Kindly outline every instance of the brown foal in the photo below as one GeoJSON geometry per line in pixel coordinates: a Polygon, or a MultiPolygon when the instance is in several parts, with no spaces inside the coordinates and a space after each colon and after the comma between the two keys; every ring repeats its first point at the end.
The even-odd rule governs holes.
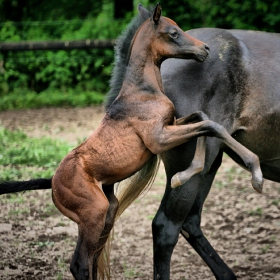
{"type": "MultiPolygon", "coordinates": [[[[70,152],[61,162],[52,180],[53,201],[58,209],[66,216],[78,224],[78,240],[76,250],[71,265],[71,272],[76,279],[97,279],[97,262],[101,249],[104,245],[113,225],[118,207],[118,203],[113,190],[114,183],[122,181],[140,170],[157,155],[176,146],[186,142],[192,138],[200,136],[198,143],[194,163],[198,162],[198,168],[195,163],[188,170],[177,174],[173,181],[174,187],[183,183],[204,166],[205,136],[211,136],[218,137],[241,157],[252,173],[252,180],[257,189],[262,185],[262,175],[259,165],[258,157],[234,140],[223,127],[209,120],[203,113],[197,112],[190,116],[174,121],[175,111],[173,104],[164,94],[160,72],[160,65],[165,58],[174,58],[195,59],[202,62],[207,58],[209,49],[206,44],[184,33],[171,19],[161,16],[161,6],[157,4],[153,15],[140,26],[132,41],[125,75],[119,95],[107,111],[98,129],[86,140],[79,146],[70,152]]],[[[148,11],[140,5],[138,9],[140,16],[148,11]]]]}

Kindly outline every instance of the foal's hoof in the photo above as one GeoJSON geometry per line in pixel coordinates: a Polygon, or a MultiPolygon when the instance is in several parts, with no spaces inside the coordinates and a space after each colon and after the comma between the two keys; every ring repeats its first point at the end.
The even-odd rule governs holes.
{"type": "Polygon", "coordinates": [[[257,181],[251,180],[252,185],[253,187],[258,193],[262,193],[263,185],[264,181],[263,180],[261,181],[257,181]]]}
{"type": "Polygon", "coordinates": [[[171,187],[174,188],[178,187],[179,186],[183,185],[183,181],[182,183],[179,177],[178,173],[176,173],[171,179],[171,187]]]}

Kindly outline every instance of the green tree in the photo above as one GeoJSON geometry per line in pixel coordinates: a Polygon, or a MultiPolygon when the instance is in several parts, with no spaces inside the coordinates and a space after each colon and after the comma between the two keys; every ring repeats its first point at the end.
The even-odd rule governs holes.
{"type": "MultiPolygon", "coordinates": [[[[141,2],[145,7],[155,6],[156,2],[148,0],[127,0],[82,0],[78,2],[71,0],[62,0],[58,2],[54,0],[0,0],[0,41],[49,40],[102,39],[114,39],[120,34],[136,12],[137,3],[141,2]]],[[[75,88],[80,92],[84,90],[93,90],[101,92],[107,92],[109,85],[110,74],[114,57],[113,49],[100,50],[94,49],[93,50],[14,52],[0,53],[0,94],[6,94],[15,90],[25,91],[30,90],[40,92],[46,89],[58,89],[64,91],[75,88]]],[[[233,29],[249,29],[273,32],[280,32],[280,0],[198,0],[194,1],[186,0],[161,0],[163,14],[173,19],[185,30],[203,27],[213,27],[233,29]]]]}
{"type": "Polygon", "coordinates": [[[133,10],[133,0],[114,0],[114,15],[115,19],[120,19],[125,17],[127,13],[131,13],[133,10]]]}
{"type": "MultiPolygon", "coordinates": [[[[0,11],[1,18],[6,17],[0,24],[0,41],[48,40],[63,40],[94,39],[115,39],[125,27],[132,17],[132,13],[123,20],[114,20],[114,7],[112,1],[93,0],[87,1],[82,0],[78,5],[74,1],[66,0],[57,5],[57,1],[49,0],[44,0],[40,2],[33,0],[13,0],[15,1],[0,0],[0,11]]],[[[90,50],[54,51],[33,51],[0,53],[0,94],[8,93],[17,89],[23,90],[28,89],[38,92],[50,88],[64,90],[76,88],[80,91],[87,90],[93,90],[101,92],[107,92],[109,83],[111,68],[114,59],[113,54],[113,49],[92,49],[90,50]]]]}
{"type": "Polygon", "coordinates": [[[189,29],[203,27],[213,27],[231,29],[247,29],[274,32],[280,32],[280,0],[230,0],[226,1],[220,0],[195,0],[197,1],[181,0],[180,2],[172,0],[162,0],[161,4],[163,8],[164,14],[176,20],[177,23],[185,29],[189,29]]]}
{"type": "Polygon", "coordinates": [[[79,18],[83,19],[90,15],[95,17],[102,10],[103,0],[82,0],[78,1],[68,0],[60,0],[59,2],[55,0],[39,0],[41,1],[33,0],[0,0],[0,20],[3,21],[32,21],[58,20],[79,18]]]}

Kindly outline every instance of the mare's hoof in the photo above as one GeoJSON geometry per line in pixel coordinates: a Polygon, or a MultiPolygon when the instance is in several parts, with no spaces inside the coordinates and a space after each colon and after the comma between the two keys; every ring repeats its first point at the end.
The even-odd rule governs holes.
{"type": "Polygon", "coordinates": [[[263,182],[265,181],[261,180],[263,181],[257,181],[251,180],[252,185],[255,190],[259,193],[262,193],[263,186],[263,182]]]}
{"type": "Polygon", "coordinates": [[[183,181],[182,183],[179,177],[178,173],[177,173],[172,177],[171,182],[171,187],[174,188],[178,187],[179,186],[183,185],[183,181]]]}

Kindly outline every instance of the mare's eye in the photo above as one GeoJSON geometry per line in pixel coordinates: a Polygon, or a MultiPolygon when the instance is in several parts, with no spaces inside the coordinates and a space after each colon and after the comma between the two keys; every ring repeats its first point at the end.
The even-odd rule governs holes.
{"type": "Polygon", "coordinates": [[[171,37],[175,39],[178,37],[178,33],[177,30],[173,30],[169,32],[170,37],[171,37]]]}

